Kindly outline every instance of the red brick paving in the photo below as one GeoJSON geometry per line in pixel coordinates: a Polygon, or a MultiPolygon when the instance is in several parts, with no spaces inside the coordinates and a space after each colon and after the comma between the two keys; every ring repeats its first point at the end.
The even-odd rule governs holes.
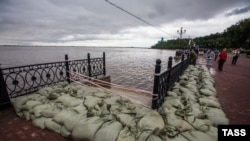
{"type": "Polygon", "coordinates": [[[215,87],[217,91],[219,101],[221,105],[223,110],[226,114],[230,121],[230,124],[246,124],[250,125],[250,59],[245,57],[246,56],[240,56],[235,66],[231,64],[232,58],[233,57],[229,55],[227,60],[224,65],[223,71],[221,72],[217,70],[217,63],[213,63],[213,67],[216,71],[215,75],[213,75],[214,78],[216,83],[215,87]]]}
{"type": "MultiPolygon", "coordinates": [[[[240,57],[236,65],[231,65],[231,61],[232,57],[230,55],[227,62],[225,63],[223,72],[217,71],[217,65],[215,62],[212,67],[216,70],[213,76],[216,83],[215,87],[217,91],[218,97],[223,110],[226,114],[230,121],[230,124],[250,124],[250,59],[244,57],[240,57]]],[[[0,110],[0,141],[71,141],[71,139],[63,137],[59,134],[52,131],[47,130],[43,130],[32,125],[31,121],[28,121],[23,118],[19,118],[15,113],[14,109],[12,107],[5,109],[0,110]]]]}
{"type": "Polygon", "coordinates": [[[11,106],[10,108],[2,109],[0,112],[0,141],[72,141],[69,139],[64,137],[59,134],[52,131],[46,130],[41,129],[34,126],[31,121],[28,121],[23,118],[19,118],[15,113],[14,109],[11,106]]]}

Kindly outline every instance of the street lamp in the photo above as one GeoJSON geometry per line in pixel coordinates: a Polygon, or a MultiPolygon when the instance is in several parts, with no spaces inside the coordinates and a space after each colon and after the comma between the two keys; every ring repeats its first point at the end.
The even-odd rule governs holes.
{"type": "Polygon", "coordinates": [[[184,28],[184,31],[182,26],[179,31],[178,29],[177,32],[180,36],[179,41],[179,45],[181,49],[181,42],[180,41],[182,37],[182,33],[183,35],[186,31],[184,28]]]}

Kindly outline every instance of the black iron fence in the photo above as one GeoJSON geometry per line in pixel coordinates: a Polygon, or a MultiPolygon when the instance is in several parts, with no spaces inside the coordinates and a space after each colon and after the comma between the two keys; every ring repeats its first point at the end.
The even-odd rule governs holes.
{"type": "Polygon", "coordinates": [[[176,65],[173,68],[172,66],[172,62],[173,58],[171,57],[169,57],[167,70],[161,72],[161,60],[159,59],[156,60],[155,71],[154,81],[153,92],[154,96],[152,98],[152,109],[158,109],[164,101],[164,97],[167,96],[167,91],[171,90],[174,86],[175,82],[176,82],[179,80],[179,76],[181,76],[190,63],[190,58],[188,54],[185,60],[183,54],[182,57],[181,62],[176,65]]]}
{"type": "Polygon", "coordinates": [[[77,60],[69,60],[67,55],[65,55],[65,61],[59,62],[48,63],[23,66],[7,68],[0,68],[0,87],[1,91],[0,96],[0,108],[10,104],[9,98],[12,98],[30,93],[37,91],[40,87],[48,86],[59,82],[68,81],[70,84],[70,76],[69,72],[72,71],[91,77],[96,77],[100,75],[106,75],[105,53],[104,51],[103,57],[99,58],[91,58],[88,52],[87,59],[77,60]]]}

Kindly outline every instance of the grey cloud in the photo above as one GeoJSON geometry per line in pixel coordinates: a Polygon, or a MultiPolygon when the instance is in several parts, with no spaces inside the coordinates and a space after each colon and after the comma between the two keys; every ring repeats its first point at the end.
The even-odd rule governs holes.
{"type": "Polygon", "coordinates": [[[239,8],[235,9],[225,15],[228,16],[237,15],[245,13],[249,11],[250,11],[250,5],[247,6],[242,8],[239,8]]]}
{"type": "MultiPolygon", "coordinates": [[[[0,45],[1,43],[1,39],[8,39],[30,41],[35,41],[37,42],[42,41],[46,42],[61,41],[59,40],[70,35],[93,35],[93,37],[85,36],[77,37],[71,40],[90,40],[99,39],[98,34],[109,34],[118,33],[122,30],[127,28],[141,26],[149,26],[144,23],[109,4],[103,0],[76,0],[72,1],[66,0],[44,0],[40,1],[32,0],[0,0],[0,45]]],[[[230,9],[244,5],[250,5],[250,0],[177,0],[179,1],[168,0],[108,0],[114,3],[141,18],[156,26],[173,22],[179,19],[184,19],[190,21],[198,19],[205,20],[225,11],[225,10],[230,9]]],[[[238,9],[238,11],[234,11],[234,13],[244,12],[244,9],[238,9]]]]}

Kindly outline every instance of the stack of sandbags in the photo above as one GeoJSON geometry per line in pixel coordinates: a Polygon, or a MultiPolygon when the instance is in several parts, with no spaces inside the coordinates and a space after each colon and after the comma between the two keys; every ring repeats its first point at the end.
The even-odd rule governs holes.
{"type": "Polygon", "coordinates": [[[221,108],[221,107],[216,96],[216,91],[214,87],[215,83],[209,72],[207,68],[203,66],[192,66],[191,64],[180,78],[179,82],[175,83],[175,85],[172,91],[168,91],[168,95],[165,99],[165,101],[159,110],[160,113],[164,118],[167,131],[166,132],[168,136],[167,139],[170,140],[204,140],[217,140],[217,125],[226,124],[230,124],[228,119],[221,108]]]}
{"type": "Polygon", "coordinates": [[[18,115],[32,121],[33,124],[39,128],[51,130],[60,134],[65,137],[69,137],[77,141],[85,140],[96,141],[138,141],[153,141],[170,140],[174,141],[178,140],[187,141],[201,140],[204,141],[217,140],[217,125],[222,124],[228,124],[228,120],[223,112],[216,96],[216,91],[214,87],[214,81],[206,67],[198,66],[189,66],[182,76],[180,77],[180,81],[176,83],[172,91],[168,91],[168,95],[165,99],[165,101],[158,111],[139,106],[134,104],[130,101],[112,93],[93,87],[73,83],[69,84],[65,83],[59,83],[53,86],[43,88],[34,94],[18,97],[11,100],[12,103],[18,115]]]}
{"type": "Polygon", "coordinates": [[[39,128],[51,130],[60,134],[65,137],[70,137],[74,140],[78,141],[82,140],[105,141],[143,140],[147,141],[154,140],[161,140],[164,138],[160,135],[164,130],[165,124],[161,115],[157,111],[143,107],[138,107],[128,100],[116,95],[109,93],[97,88],[73,83],[69,84],[64,83],[60,83],[53,86],[43,88],[34,94],[20,97],[12,99],[12,102],[19,116],[24,117],[28,120],[32,120],[32,123],[39,128]]]}

